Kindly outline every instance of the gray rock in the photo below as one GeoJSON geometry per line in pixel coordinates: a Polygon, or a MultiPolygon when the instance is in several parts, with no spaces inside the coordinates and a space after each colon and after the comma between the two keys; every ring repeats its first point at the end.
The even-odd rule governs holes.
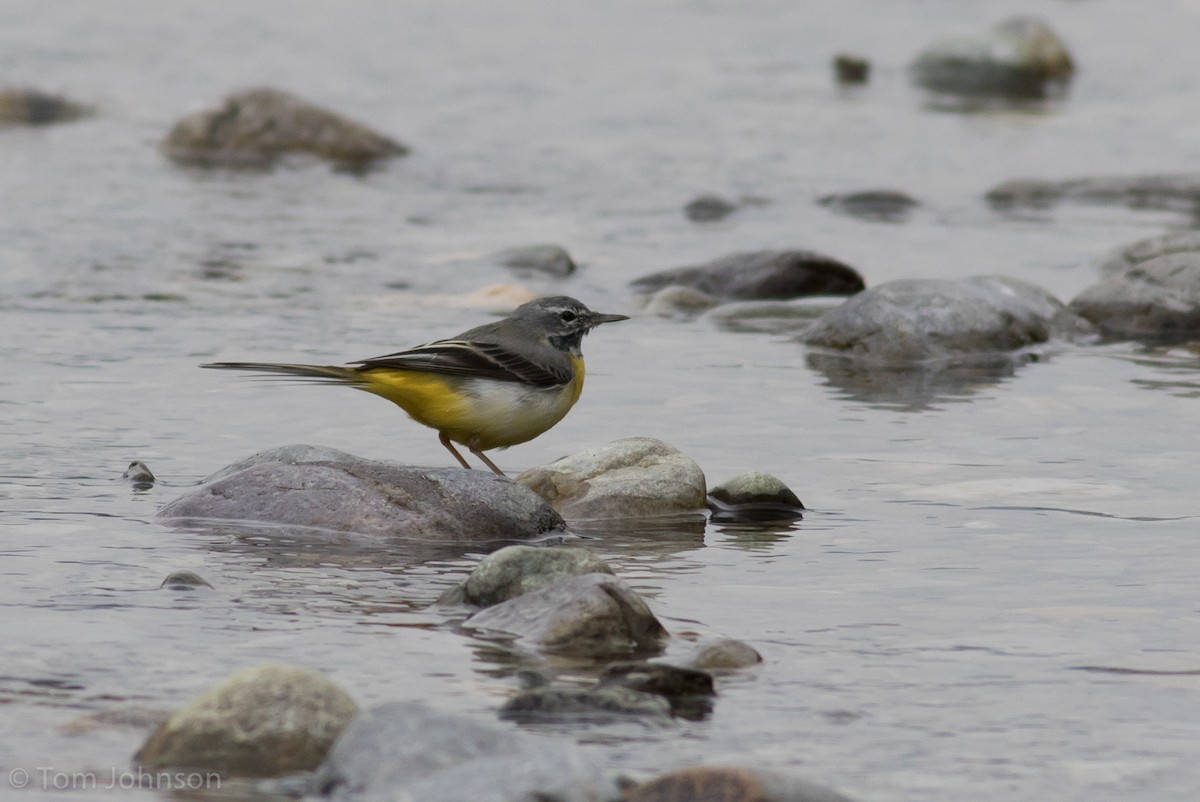
{"type": "Polygon", "coordinates": [[[148,467],[143,463],[139,461],[132,461],[123,474],[121,478],[132,485],[135,490],[146,490],[150,489],[154,486],[156,479],[148,467]]]}
{"type": "Polygon", "coordinates": [[[818,204],[840,213],[868,221],[898,223],[907,219],[912,210],[920,205],[918,201],[906,194],[897,190],[877,189],[827,195],[818,200],[818,204]]]}
{"type": "Polygon", "coordinates": [[[655,292],[645,300],[642,310],[645,314],[661,317],[690,317],[716,306],[718,301],[710,295],[695,289],[678,285],[670,285],[655,292]]]}
{"type": "Polygon", "coordinates": [[[212,589],[211,584],[201,576],[191,571],[182,570],[170,573],[160,584],[160,588],[171,590],[180,590],[187,591],[205,587],[212,589]]]}
{"type": "Polygon", "coordinates": [[[708,494],[709,506],[713,513],[713,520],[720,522],[777,520],[801,518],[805,507],[793,491],[777,477],[761,472],[747,472],[736,476],[712,489],[708,494]]]}
{"type": "Polygon", "coordinates": [[[916,84],[935,92],[971,96],[989,96],[1014,100],[1043,98],[1063,91],[1074,73],[1074,62],[1065,45],[1046,23],[1034,18],[1016,18],[1002,22],[979,36],[944,40],[931,45],[921,52],[910,66],[910,75],[916,84]]]}
{"type": "Polygon", "coordinates": [[[566,579],[481,610],[466,620],[463,625],[467,629],[512,635],[547,653],[593,658],[618,658],[657,651],[667,633],[642,599],[626,583],[614,576],[593,573],[566,579]]]}
{"type": "Polygon", "coordinates": [[[663,696],[622,687],[582,688],[540,687],[522,691],[506,701],[498,713],[501,719],[523,723],[560,722],[564,720],[575,722],[593,722],[632,716],[668,718],[672,712],[672,705],[663,696]]]}
{"type": "Polygon", "coordinates": [[[832,63],[836,82],[841,85],[848,86],[866,84],[869,80],[871,64],[867,58],[849,53],[838,53],[833,58],[832,63]]]}
{"type": "Polygon", "coordinates": [[[733,332],[779,334],[796,333],[802,331],[818,318],[840,303],[840,299],[828,297],[812,297],[785,301],[747,301],[724,304],[707,313],[706,318],[720,329],[733,332]]]}
{"type": "Polygon", "coordinates": [[[134,762],[151,771],[175,768],[214,771],[229,775],[248,777],[273,777],[317,768],[336,738],[359,711],[356,702],[344,691],[322,674],[290,665],[270,664],[238,671],[163,722],[134,755],[134,762]]]}
{"type": "Polygon", "coordinates": [[[495,259],[500,264],[521,272],[534,272],[564,278],[575,272],[578,267],[564,247],[554,244],[535,244],[506,249],[496,254],[495,259]]]}
{"type": "Polygon", "coordinates": [[[514,545],[485,556],[463,582],[444,593],[439,602],[444,603],[465,603],[485,607],[493,605],[552,584],[564,578],[592,573],[614,574],[609,565],[583,548],[539,547],[514,545]]]}
{"type": "Polygon", "coordinates": [[[730,638],[719,638],[701,644],[686,661],[686,665],[705,671],[719,671],[741,669],[762,663],[763,659],[760,653],[745,642],[730,638]]]}
{"type": "Polygon", "coordinates": [[[724,766],[699,766],[671,772],[627,790],[621,802],[852,802],[849,798],[832,789],[786,774],[766,770],[724,766]]]}
{"type": "Polygon", "coordinates": [[[731,254],[702,265],[682,267],[645,276],[632,282],[633,288],[648,295],[670,285],[680,285],[698,290],[720,300],[783,300],[812,295],[848,295],[861,291],[865,285],[861,277],[854,269],[835,259],[813,251],[785,250],[731,254]]]}
{"type": "Polygon", "coordinates": [[[1041,344],[1055,337],[1071,338],[1089,332],[1090,327],[1050,294],[1031,284],[1011,278],[982,276],[959,280],[902,280],[890,282],[855,296],[817,320],[800,338],[807,345],[861,361],[882,364],[914,364],[954,360],[977,355],[1009,352],[1041,344]]]}
{"type": "Polygon", "coordinates": [[[1157,257],[1175,254],[1190,254],[1195,262],[1200,263],[1200,231],[1192,230],[1184,230],[1144,239],[1116,249],[1103,260],[1099,269],[1106,276],[1125,272],[1157,257]]]}
{"type": "Polygon", "coordinates": [[[219,107],[185,116],[176,123],[161,143],[164,153],[175,161],[195,166],[260,167],[269,165],[284,154],[307,153],[351,168],[360,168],[378,160],[408,153],[407,147],[362,125],[311,104],[287,92],[269,88],[253,88],[229,95],[219,107]]]}
{"type": "Polygon", "coordinates": [[[711,222],[723,219],[739,208],[737,203],[715,195],[701,195],[684,206],[685,217],[694,222],[711,222]]]}
{"type": "Polygon", "coordinates": [[[1037,179],[1015,179],[1002,183],[986,193],[986,202],[998,209],[1047,209],[1064,202],[1094,205],[1124,206],[1133,209],[1146,209],[1193,214],[1200,212],[1200,175],[1162,175],[1158,176],[1088,177],[1056,181],[1037,179]]]}
{"type": "Polygon", "coordinates": [[[1146,259],[1122,273],[1108,277],[1086,289],[1071,301],[1070,308],[1093,323],[1105,334],[1114,336],[1165,338],[1191,337],[1200,331],[1200,251],[1186,251],[1163,254],[1146,259]]]}
{"type": "Polygon", "coordinates": [[[643,518],[691,513],[704,509],[706,502],[706,487],[703,473],[696,463],[674,447],[653,438],[636,437],[623,439],[566,457],[544,466],[528,470],[518,476],[516,482],[534,491],[566,518],[580,520],[643,518]]]}
{"type": "Polygon", "coordinates": [[[537,737],[462,716],[440,713],[418,703],[392,702],[372,707],[359,716],[340,738],[310,783],[309,794],[353,802],[526,802],[611,802],[620,796],[613,781],[605,775],[595,761],[569,739],[537,737]]]}
{"type": "Polygon", "coordinates": [[[262,452],[213,474],[201,487],[166,505],[159,513],[160,517],[179,519],[224,519],[263,522],[445,543],[482,543],[531,538],[564,527],[562,519],[540,498],[523,487],[486,471],[455,468],[423,468],[370,461],[328,448],[294,445],[262,452]]]}
{"type": "Polygon", "coordinates": [[[712,675],[698,668],[640,661],[614,662],[605,667],[598,684],[598,689],[608,689],[621,688],[640,693],[651,694],[661,697],[667,701],[672,715],[691,720],[700,720],[711,714],[713,698],[716,694],[712,675]]]}
{"type": "Polygon", "coordinates": [[[73,121],[89,115],[92,110],[87,106],[60,96],[34,89],[10,87],[0,89],[0,124],[13,124],[42,125],[60,122],[73,121]]]}

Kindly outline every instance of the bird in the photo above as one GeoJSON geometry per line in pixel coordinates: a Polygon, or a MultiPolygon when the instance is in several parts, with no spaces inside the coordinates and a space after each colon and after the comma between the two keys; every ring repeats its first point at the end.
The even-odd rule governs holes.
{"type": "Polygon", "coordinates": [[[463,445],[500,477],[506,474],[483,452],[516,445],[536,438],[558,423],[580,398],[586,371],[581,351],[582,338],[600,324],[630,319],[625,315],[594,312],[579,301],[566,295],[537,298],[516,308],[508,317],[473,328],[460,334],[387,355],[355,361],[342,366],[256,362],[219,362],[204,364],[203,368],[277,374],[318,382],[344,385],[378,395],[398,405],[414,420],[437,431],[441,442],[465,469],[472,467],[453,444],[463,445]]]}

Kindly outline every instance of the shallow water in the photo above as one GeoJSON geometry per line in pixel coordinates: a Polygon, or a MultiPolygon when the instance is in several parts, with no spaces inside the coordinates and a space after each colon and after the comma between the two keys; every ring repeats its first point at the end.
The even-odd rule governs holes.
{"type": "MultiPolygon", "coordinates": [[[[410,697],[487,719],[518,685],[510,660],[430,604],[478,559],[469,553],[410,564],[402,550],[350,543],[334,550],[265,532],[172,530],[153,513],[209,473],[261,449],[304,441],[371,457],[441,465],[449,459],[434,436],[369,395],[250,382],[195,369],[214,358],[340,362],[387,352],[479,324],[488,314],[444,301],[500,281],[574,295],[602,311],[632,312],[628,280],[658,270],[767,246],[820,249],[857,267],[872,285],[891,279],[1001,273],[1031,280],[1067,300],[1096,279],[1095,261],[1113,247],[1195,221],[1169,214],[1089,207],[1005,216],[987,208],[981,194],[1006,178],[1187,172],[1200,158],[1194,42],[1200,23],[1197,3],[1041,2],[1033,8],[1064,36],[1082,68],[1067,99],[1040,109],[957,115],[932,109],[904,78],[903,65],[934,37],[977,30],[1030,7],[1017,2],[605,3],[259,3],[239,9],[142,3],[0,3],[0,73],[7,83],[59,90],[100,107],[97,117],[65,126],[0,129],[0,437],[4,450],[0,527],[0,769],[30,772],[21,799],[59,799],[91,776],[108,797],[150,799],[154,792],[104,788],[143,738],[135,727],[67,734],[61,727],[82,713],[177,706],[239,666],[279,659],[325,670],[363,703],[410,697]],[[256,83],[290,89],[406,141],[414,154],[359,178],[311,164],[261,174],[201,173],[172,166],[153,147],[174,118],[256,83]],[[883,187],[905,190],[924,204],[903,224],[863,223],[815,204],[822,194],[883,187]],[[504,247],[546,241],[563,243],[584,268],[568,281],[515,278],[486,258],[504,247]],[[702,192],[767,198],[714,225],[687,222],[681,206],[702,192]],[[876,66],[870,86],[848,93],[833,88],[829,60],[838,49],[867,54],[876,66]],[[212,591],[163,592],[161,579],[182,568],[204,575],[212,591]],[[117,478],[132,459],[144,460],[162,481],[142,493],[117,478]]],[[[495,455],[511,473],[620,436],[658,436],[696,458],[713,484],[750,468],[780,475],[812,509],[802,523],[771,530],[593,532],[588,544],[640,590],[676,637],[667,654],[685,654],[693,633],[739,636],[763,652],[762,667],[721,679],[714,714],[706,721],[566,729],[616,770],[640,773],[707,761],[786,768],[866,800],[1189,799],[1200,784],[1200,620],[1195,594],[1200,353],[1190,346],[1058,346],[1011,370],[856,376],[820,363],[784,333],[733,332],[709,316],[686,322],[639,317],[588,338],[589,386],[571,416],[541,439],[495,455]]]]}

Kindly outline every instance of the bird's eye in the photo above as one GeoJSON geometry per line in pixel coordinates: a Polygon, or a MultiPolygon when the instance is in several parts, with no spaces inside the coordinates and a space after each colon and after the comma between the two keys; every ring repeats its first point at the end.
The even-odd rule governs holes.
{"type": "Polygon", "coordinates": [[[559,314],[560,319],[564,322],[571,322],[577,319],[577,315],[574,311],[568,310],[564,310],[559,314]]]}

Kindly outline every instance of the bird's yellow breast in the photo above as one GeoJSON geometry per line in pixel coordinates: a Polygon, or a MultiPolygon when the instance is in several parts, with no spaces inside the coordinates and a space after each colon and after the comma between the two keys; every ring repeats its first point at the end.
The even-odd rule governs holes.
{"type": "Polygon", "coordinates": [[[512,446],[535,438],[559,422],[580,398],[585,372],[583,360],[571,354],[573,377],[567,384],[549,388],[532,387],[513,382],[455,376],[394,368],[372,368],[361,371],[359,388],[389,400],[401,407],[416,421],[446,434],[454,441],[483,450],[512,446]]]}

